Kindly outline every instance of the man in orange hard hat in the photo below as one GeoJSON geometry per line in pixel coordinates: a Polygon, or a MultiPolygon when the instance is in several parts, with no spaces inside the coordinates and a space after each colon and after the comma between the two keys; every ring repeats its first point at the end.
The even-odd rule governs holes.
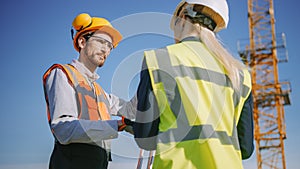
{"type": "Polygon", "coordinates": [[[92,17],[88,14],[82,13],[75,18],[72,24],[77,33],[73,36],[74,32],[72,28],[72,35],[74,47],[79,53],[79,58],[73,61],[69,64],[54,64],[46,71],[43,77],[44,90],[47,107],[48,119],[51,130],[55,139],[55,145],[50,160],[49,169],[103,169],[107,168],[110,157],[110,139],[115,139],[118,135],[118,131],[126,130],[131,133],[130,127],[132,123],[129,119],[135,118],[135,97],[130,102],[126,102],[111,94],[107,94],[96,81],[99,77],[96,72],[97,68],[103,66],[107,57],[110,53],[112,49],[116,47],[123,37],[106,19],[97,17],[92,17]],[[121,116],[123,120],[111,120],[111,115],[121,116]]]}

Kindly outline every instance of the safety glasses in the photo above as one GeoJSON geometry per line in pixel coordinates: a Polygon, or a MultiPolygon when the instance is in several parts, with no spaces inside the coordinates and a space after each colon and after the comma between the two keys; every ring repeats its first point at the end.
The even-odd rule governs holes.
{"type": "Polygon", "coordinates": [[[112,50],[114,46],[113,45],[111,42],[101,37],[92,35],[91,37],[90,35],[90,38],[94,38],[94,40],[98,42],[103,45],[104,45],[110,50],[112,50]]]}

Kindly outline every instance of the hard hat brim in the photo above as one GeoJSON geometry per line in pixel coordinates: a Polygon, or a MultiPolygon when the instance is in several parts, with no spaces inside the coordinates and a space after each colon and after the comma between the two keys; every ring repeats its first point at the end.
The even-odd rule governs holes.
{"type": "MultiPolygon", "coordinates": [[[[119,42],[122,40],[122,36],[120,32],[119,31],[115,29],[110,26],[100,26],[98,27],[88,28],[83,31],[82,33],[78,34],[75,36],[74,40],[77,40],[79,36],[84,34],[88,32],[94,31],[98,31],[99,30],[103,32],[108,34],[112,39],[112,41],[114,48],[116,48],[119,42]]],[[[78,43],[74,41],[74,44],[77,51],[79,51],[77,46],[75,44],[78,43]]]]}
{"type": "MultiPolygon", "coordinates": [[[[118,43],[122,40],[122,36],[120,32],[112,27],[110,26],[101,26],[99,27],[95,27],[91,30],[96,30],[96,31],[98,30],[108,34],[110,37],[111,35],[112,41],[114,48],[117,47],[118,43]]],[[[87,28],[86,30],[88,30],[87,28]]]]}

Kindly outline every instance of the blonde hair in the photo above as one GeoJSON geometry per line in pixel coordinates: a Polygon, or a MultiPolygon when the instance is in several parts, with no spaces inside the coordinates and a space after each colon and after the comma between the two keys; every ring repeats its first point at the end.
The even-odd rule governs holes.
{"type": "Polygon", "coordinates": [[[222,42],[216,37],[215,33],[204,27],[196,23],[197,24],[193,24],[196,26],[196,29],[200,38],[205,45],[224,66],[225,69],[234,89],[239,90],[240,88],[240,70],[244,69],[245,67],[241,62],[234,58],[222,44],[222,42]]]}
{"type": "MultiPolygon", "coordinates": [[[[215,33],[199,23],[193,23],[189,18],[187,22],[192,23],[191,29],[194,29],[192,30],[188,30],[192,32],[196,31],[199,37],[204,44],[213,55],[222,63],[231,82],[233,87],[236,91],[240,89],[241,80],[240,82],[240,71],[246,68],[241,62],[234,58],[230,52],[224,47],[221,41],[216,37],[215,33]]],[[[224,24],[221,20],[223,19],[215,12],[211,9],[205,6],[201,5],[194,5],[194,9],[208,16],[218,23],[224,24]]],[[[182,8],[178,15],[179,17],[184,15],[184,7],[188,5],[189,4],[185,3],[182,8]]]]}

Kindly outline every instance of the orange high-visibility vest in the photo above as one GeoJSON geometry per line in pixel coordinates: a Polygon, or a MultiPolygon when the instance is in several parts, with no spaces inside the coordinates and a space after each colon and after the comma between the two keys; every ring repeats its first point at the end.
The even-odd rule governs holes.
{"type": "MultiPolygon", "coordinates": [[[[68,79],[69,84],[74,88],[76,95],[77,99],[78,115],[78,119],[83,119],[96,121],[97,120],[111,120],[110,113],[110,108],[109,103],[103,90],[96,82],[92,83],[94,90],[89,84],[86,78],[73,66],[68,64],[64,65],[59,64],[55,64],[49,68],[45,73],[43,77],[43,83],[45,89],[46,81],[52,70],[58,68],[62,70],[66,75],[68,79]]],[[[45,93],[45,97],[47,105],[47,110],[49,124],[51,121],[50,112],[48,98],[46,91],[45,93]]]]}

